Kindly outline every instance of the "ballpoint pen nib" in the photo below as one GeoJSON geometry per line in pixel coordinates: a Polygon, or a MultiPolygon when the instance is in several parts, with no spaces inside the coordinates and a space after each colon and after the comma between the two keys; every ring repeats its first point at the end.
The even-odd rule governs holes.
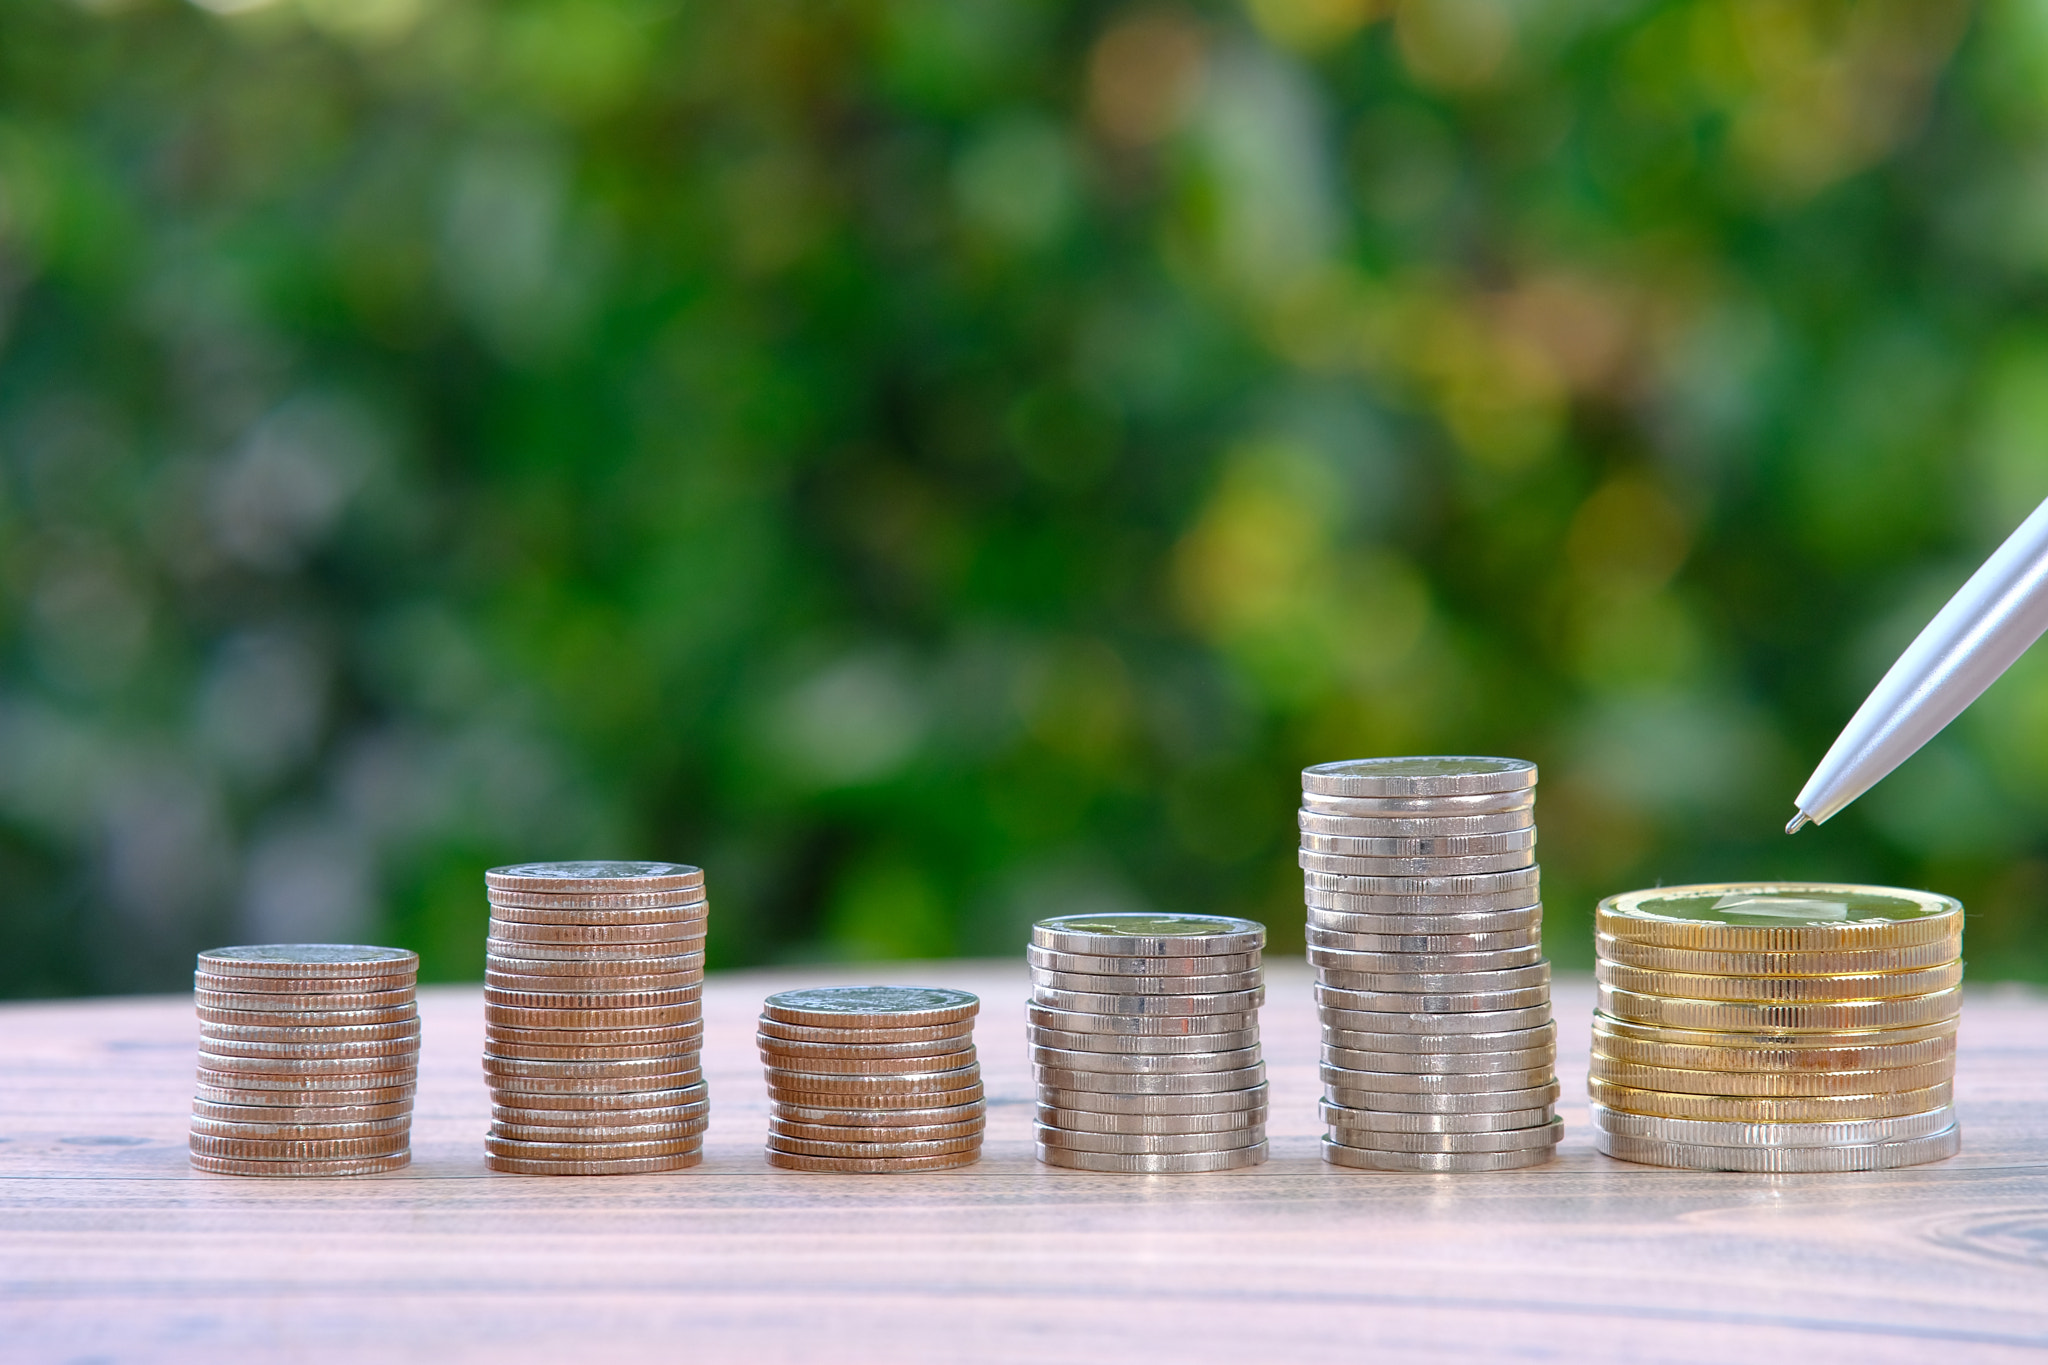
{"type": "Polygon", "coordinates": [[[1793,834],[1810,822],[1807,813],[1800,809],[1788,823],[1786,827],[1786,834],[1793,834]]]}

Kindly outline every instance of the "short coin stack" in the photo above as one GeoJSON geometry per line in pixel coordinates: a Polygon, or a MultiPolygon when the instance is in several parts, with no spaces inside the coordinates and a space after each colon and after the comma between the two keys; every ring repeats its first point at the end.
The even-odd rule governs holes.
{"type": "Polygon", "coordinates": [[[1596,1147],[1611,1157],[1647,1164],[1703,1170],[1812,1172],[1888,1169],[1947,1158],[1960,1150],[1951,1091],[1960,1008],[1962,905],[1948,897],[1907,890],[1832,884],[1744,884],[1663,888],[1611,897],[1597,908],[1597,994],[1589,1085],[1596,1147]]]}
{"type": "Polygon", "coordinates": [[[700,1062],[702,976],[708,909],[701,869],[662,862],[562,862],[501,867],[485,874],[491,914],[486,971],[486,1040],[483,1065],[493,1098],[493,1124],[486,1140],[486,1163],[494,1170],[526,1174],[595,1175],[664,1172],[697,1165],[709,1110],[700,1062]]]}
{"type": "Polygon", "coordinates": [[[767,997],[756,1033],[772,1104],[765,1158],[773,1166],[802,1171],[875,1174],[942,1169],[969,1165],[980,1158],[986,1108],[972,1033],[979,998],[963,991],[913,986],[864,986],[791,990],[767,997]]]}
{"type": "Polygon", "coordinates": [[[1407,757],[1332,762],[1304,770],[1300,863],[1304,870],[1308,956],[1318,975],[1326,1161],[1347,1167],[1449,1173],[1522,1168],[1552,1160],[1561,1132],[1548,964],[1542,956],[1540,895],[1533,810],[1536,767],[1522,760],[1484,757],[1407,757]]]}
{"type": "Polygon", "coordinates": [[[1265,1161],[1268,1094],[1256,1019],[1264,994],[1261,960],[1265,931],[1256,921],[1208,915],[1115,913],[1056,917],[1034,924],[1028,955],[1033,985],[1027,1033],[1039,1095],[1036,1156],[1045,1164],[1088,1171],[1149,1174],[1211,1172],[1255,1166],[1265,1161]]]}
{"type": "Polygon", "coordinates": [[[194,994],[201,1031],[198,1078],[189,1142],[193,1167],[218,1174],[280,1176],[349,1176],[395,1170],[408,1164],[410,1119],[418,1061],[419,1025],[414,997],[418,958],[408,950],[350,945],[271,945],[215,949],[198,955],[194,994]]]}

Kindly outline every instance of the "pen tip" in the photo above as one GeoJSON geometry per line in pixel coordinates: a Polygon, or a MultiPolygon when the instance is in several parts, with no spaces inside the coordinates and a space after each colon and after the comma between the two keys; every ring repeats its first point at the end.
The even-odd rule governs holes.
{"type": "Polygon", "coordinates": [[[1807,813],[1800,809],[1786,826],[1786,834],[1793,834],[1810,822],[1807,813]]]}

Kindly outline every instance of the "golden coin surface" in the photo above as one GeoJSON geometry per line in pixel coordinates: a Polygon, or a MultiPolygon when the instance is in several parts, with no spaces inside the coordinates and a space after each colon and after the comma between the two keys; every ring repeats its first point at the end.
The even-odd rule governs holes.
{"type": "Polygon", "coordinates": [[[485,1165],[493,1171],[510,1174],[554,1176],[619,1176],[661,1174],[685,1170],[701,1164],[702,1150],[684,1150],[673,1155],[650,1158],[606,1160],[540,1160],[515,1157],[486,1152],[485,1165]]]}
{"type": "Polygon", "coordinates": [[[1596,911],[1597,932],[1660,947],[1733,952],[1839,951],[1896,948],[1960,937],[1963,907],[1952,898],[1925,892],[1876,886],[1818,883],[1727,883],[1669,887],[1630,892],[1602,900],[1596,911]]]}
{"type": "Polygon", "coordinates": [[[1772,1049],[1862,1047],[1910,1043],[1939,1038],[1955,1038],[1960,1020],[1954,1016],[1921,1025],[1891,1028],[1807,1031],[1772,1030],[1744,1031],[1688,1029],[1629,1021],[1598,1010],[1594,1016],[1595,1032],[1644,1041],[1706,1047],[1768,1048],[1772,1049]]]}
{"type": "Polygon", "coordinates": [[[1621,965],[1667,972],[1730,976],[1811,977],[1906,971],[1942,965],[1960,958],[1961,935],[1895,947],[1825,951],[1772,952],[1716,951],[1657,946],[1603,933],[1596,935],[1596,957],[1621,965]]]}
{"type": "Polygon", "coordinates": [[[1625,1137],[1598,1130],[1594,1134],[1595,1150],[1619,1160],[1681,1169],[1781,1173],[1815,1173],[1894,1169],[1946,1159],[1960,1151],[1960,1130],[1953,1126],[1929,1137],[1834,1147],[1768,1147],[1710,1146],[1625,1137]]]}
{"type": "Polygon", "coordinates": [[[1595,1051],[1590,1058],[1590,1074],[1614,1084],[1636,1089],[1717,1095],[1779,1097],[1879,1094],[1895,1090],[1918,1090],[1954,1079],[1954,1058],[1943,1058],[1914,1065],[1879,1070],[1775,1071],[1692,1070],[1646,1065],[1614,1059],[1595,1051]]]}
{"type": "Polygon", "coordinates": [[[1737,1097],[1643,1090],[1621,1086],[1590,1076],[1587,1089],[1591,1099],[1604,1107],[1631,1114],[1723,1122],[1762,1123],[1833,1122],[1894,1117],[1930,1111],[1952,1103],[1953,1085],[1946,1083],[1915,1091],[1899,1091],[1878,1094],[1788,1098],[1737,1097]]]}
{"type": "Polygon", "coordinates": [[[1772,1003],[1778,1002],[1863,1001],[1916,997],[1958,985],[1963,978],[1963,963],[1956,961],[1933,967],[1898,972],[1824,976],[1731,976],[1680,974],[1599,961],[1595,968],[1596,981],[1635,993],[1688,999],[1772,1003]]]}
{"type": "Polygon", "coordinates": [[[860,1174],[883,1174],[950,1169],[972,1164],[981,1158],[978,1146],[969,1150],[934,1156],[915,1156],[872,1158],[811,1156],[768,1148],[764,1154],[769,1165],[788,1170],[824,1173],[860,1174]]]}
{"type": "Polygon", "coordinates": [[[936,987],[883,985],[811,988],[779,992],[765,999],[762,1014],[766,1020],[813,1027],[927,1027],[953,1024],[972,1019],[979,1011],[979,998],[968,992],[936,987]]]}
{"type": "Polygon", "coordinates": [[[570,861],[521,864],[489,869],[484,876],[490,893],[507,891],[562,894],[619,893],[673,891],[704,886],[703,869],[689,865],[649,861],[570,861]]]}
{"type": "Polygon", "coordinates": [[[484,995],[487,1005],[532,1009],[598,1010],[603,1009],[639,1010],[660,1009],[694,1002],[701,998],[702,988],[700,984],[661,990],[644,991],[606,990],[585,992],[512,990],[485,985],[484,995]]]}
{"type": "Polygon", "coordinates": [[[1958,986],[1920,996],[1880,1000],[1819,1002],[1752,1002],[1706,1001],[1632,992],[1602,983],[1596,983],[1596,1003],[1600,1011],[1629,1021],[1691,1029],[1748,1032],[1818,1032],[1912,1027],[1954,1019],[1960,1014],[1962,995],[1958,986]]]}
{"type": "Polygon", "coordinates": [[[1913,1042],[1876,1046],[1779,1048],[1707,1046],[1645,1041],[1604,1030],[1596,1024],[1593,1040],[1596,1051],[1622,1062],[1692,1070],[1768,1072],[1833,1072],[1910,1067],[1953,1058],[1957,1052],[1954,1033],[1913,1042]]]}
{"type": "Polygon", "coordinates": [[[1119,912],[1049,917],[1033,924],[1030,942],[1039,948],[1055,952],[1087,955],[1173,957],[1248,954],[1262,950],[1265,938],[1264,926],[1253,920],[1217,915],[1119,912]]]}
{"type": "Polygon", "coordinates": [[[362,945],[310,944],[274,944],[225,947],[207,950],[196,955],[198,968],[209,972],[255,976],[278,975],[299,976],[352,976],[417,973],[418,955],[408,950],[362,945]]]}
{"type": "Polygon", "coordinates": [[[207,1173],[236,1176],[283,1178],[330,1178],[380,1174],[402,1169],[411,1163],[409,1151],[385,1156],[323,1160],[252,1160],[204,1155],[196,1152],[189,1155],[190,1164],[196,1169],[207,1173]]]}

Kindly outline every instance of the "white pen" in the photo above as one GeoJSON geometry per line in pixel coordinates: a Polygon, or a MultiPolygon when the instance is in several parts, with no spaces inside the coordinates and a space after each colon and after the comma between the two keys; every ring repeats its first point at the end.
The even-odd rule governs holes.
{"type": "Polygon", "coordinates": [[[1789,834],[1809,823],[1822,824],[1916,752],[1995,681],[2048,627],[2048,501],[2044,501],[1945,605],[1884,676],[1831,747],[1797,797],[1797,815],[1786,825],[1789,834]]]}

